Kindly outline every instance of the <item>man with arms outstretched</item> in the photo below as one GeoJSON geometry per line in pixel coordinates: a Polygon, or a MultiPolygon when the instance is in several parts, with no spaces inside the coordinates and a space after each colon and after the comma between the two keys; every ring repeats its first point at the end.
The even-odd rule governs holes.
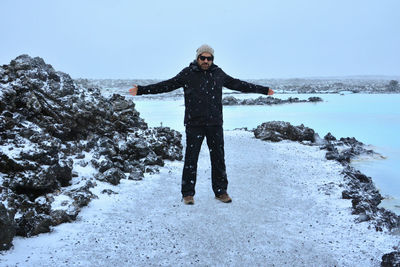
{"type": "Polygon", "coordinates": [[[228,182],[227,178],[224,155],[223,121],[222,106],[222,88],[225,87],[230,89],[247,93],[259,93],[267,95],[271,95],[275,92],[268,87],[257,85],[236,79],[228,75],[220,68],[214,64],[214,51],[209,45],[203,45],[196,50],[196,59],[189,66],[185,68],[177,75],[171,79],[157,83],[145,86],[134,85],[134,87],[129,90],[132,95],[155,94],[168,92],[182,87],[184,89],[185,109],[185,115],[184,122],[186,129],[186,144],[185,159],[182,177],[182,184],[181,191],[183,198],[185,204],[194,204],[194,200],[197,171],[197,165],[199,154],[204,137],[206,137],[207,143],[210,153],[212,172],[212,188],[216,198],[225,203],[233,202],[227,191],[228,182]]]}

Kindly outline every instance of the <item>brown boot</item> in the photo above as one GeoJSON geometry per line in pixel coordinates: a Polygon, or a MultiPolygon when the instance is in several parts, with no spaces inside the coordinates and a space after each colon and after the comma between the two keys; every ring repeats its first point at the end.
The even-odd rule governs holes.
{"type": "Polygon", "coordinates": [[[184,204],[188,205],[192,205],[194,204],[194,200],[193,196],[185,196],[187,197],[183,197],[184,204]]]}
{"type": "Polygon", "coordinates": [[[217,199],[224,203],[231,203],[232,201],[232,200],[226,192],[225,194],[224,194],[217,196],[216,195],[216,199],[217,199]]]}

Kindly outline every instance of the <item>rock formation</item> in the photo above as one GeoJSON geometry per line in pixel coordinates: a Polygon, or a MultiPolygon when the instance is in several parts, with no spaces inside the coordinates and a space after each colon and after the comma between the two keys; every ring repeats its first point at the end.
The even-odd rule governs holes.
{"type": "Polygon", "coordinates": [[[260,124],[254,131],[254,134],[256,138],[263,140],[267,140],[277,142],[284,140],[299,141],[299,142],[306,141],[315,142],[315,134],[314,130],[303,125],[297,126],[296,127],[287,122],[279,121],[271,121],[260,124]]]}
{"type": "Polygon", "coordinates": [[[133,102],[120,95],[115,94],[108,98],[103,97],[97,88],[88,88],[75,84],[68,74],[54,70],[52,66],[39,57],[33,58],[27,55],[22,55],[0,68],[0,231],[0,250],[10,248],[13,235],[30,236],[50,231],[51,226],[74,220],[82,207],[87,205],[95,196],[90,190],[100,181],[117,185],[122,178],[139,180],[144,177],[144,173],[157,171],[158,166],[164,166],[164,160],[182,160],[181,134],[166,127],[149,128],[136,110],[133,102]],[[82,169],[89,170],[82,173],[82,169]]]}
{"type": "Polygon", "coordinates": [[[255,99],[245,99],[241,100],[236,98],[232,96],[225,96],[222,101],[223,105],[274,105],[281,104],[296,103],[315,102],[319,102],[323,101],[322,98],[318,97],[309,97],[308,100],[300,100],[299,98],[295,97],[296,98],[289,97],[288,99],[284,100],[278,98],[270,97],[272,96],[264,97],[261,96],[255,99]]]}

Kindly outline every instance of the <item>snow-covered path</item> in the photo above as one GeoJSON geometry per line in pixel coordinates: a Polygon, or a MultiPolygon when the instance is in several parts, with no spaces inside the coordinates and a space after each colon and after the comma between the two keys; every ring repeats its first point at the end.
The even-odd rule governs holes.
{"type": "Polygon", "coordinates": [[[350,214],[350,201],[340,199],[341,166],[334,162],[324,160],[324,150],[291,142],[271,143],[254,139],[252,133],[241,131],[226,131],[225,136],[226,161],[229,184],[228,191],[234,201],[229,205],[215,200],[211,188],[209,157],[207,147],[203,144],[199,162],[195,201],[195,205],[187,206],[181,202],[180,185],[182,162],[169,162],[159,174],[146,176],[145,180],[139,182],[124,180],[119,186],[103,185],[95,189],[100,197],[81,212],[76,222],[55,227],[53,232],[30,238],[14,238],[14,249],[0,255],[0,266],[217,266],[374,266],[379,265],[381,255],[390,251],[395,243],[395,237],[368,229],[368,223],[354,224],[354,216],[350,214]],[[109,196],[98,192],[106,187],[118,193],[109,196]]]}

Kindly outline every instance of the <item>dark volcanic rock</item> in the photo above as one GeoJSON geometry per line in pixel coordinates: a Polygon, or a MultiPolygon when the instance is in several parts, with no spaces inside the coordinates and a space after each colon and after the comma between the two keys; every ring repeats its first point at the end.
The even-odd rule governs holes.
{"type": "Polygon", "coordinates": [[[138,169],[131,171],[128,179],[131,180],[142,180],[144,177],[143,171],[142,171],[138,169]]]}
{"type": "Polygon", "coordinates": [[[275,105],[279,104],[296,103],[315,102],[319,102],[324,101],[319,97],[311,97],[307,99],[309,100],[301,100],[298,98],[294,98],[290,97],[286,100],[278,99],[280,98],[275,98],[270,96],[266,97],[261,97],[261,96],[255,99],[245,99],[241,100],[236,98],[232,96],[227,96],[222,99],[222,104],[225,105],[275,105]]]}
{"type": "Polygon", "coordinates": [[[383,198],[379,192],[374,185],[371,178],[365,175],[351,167],[347,166],[343,171],[344,176],[347,181],[347,189],[342,192],[342,197],[345,199],[351,199],[353,207],[353,214],[364,214],[368,216],[368,218],[372,218],[374,213],[378,212],[378,206],[383,198]]]}
{"type": "Polygon", "coordinates": [[[400,267],[400,253],[399,251],[395,251],[390,253],[389,253],[382,256],[382,260],[381,265],[383,267],[400,267]]]}
{"type": "Polygon", "coordinates": [[[15,223],[12,217],[7,210],[5,206],[1,203],[0,204],[0,250],[6,250],[10,248],[12,244],[12,241],[16,233],[15,223]]]}
{"type": "Polygon", "coordinates": [[[341,138],[338,140],[329,132],[323,139],[327,142],[320,149],[327,149],[326,158],[329,160],[335,160],[345,165],[351,162],[351,160],[357,156],[364,154],[370,154],[368,155],[377,154],[372,150],[366,149],[364,144],[355,139],[354,137],[350,138],[349,137],[345,138],[341,138]]]}
{"type": "Polygon", "coordinates": [[[290,123],[281,121],[272,121],[263,123],[257,127],[254,131],[255,137],[262,140],[269,140],[274,142],[278,142],[283,140],[300,141],[306,141],[315,142],[315,134],[314,130],[303,125],[297,126],[292,126],[290,123]]]}
{"type": "MultiPolygon", "coordinates": [[[[105,99],[97,88],[88,88],[75,84],[69,75],[55,70],[38,57],[32,58],[27,55],[22,55],[11,61],[9,65],[0,66],[0,189],[0,203],[7,203],[6,211],[18,235],[30,236],[49,231],[51,226],[74,220],[82,207],[88,204],[95,196],[90,190],[95,184],[95,178],[115,185],[127,177],[137,180],[141,179],[146,171],[156,171],[158,166],[164,166],[164,160],[182,160],[181,134],[166,127],[149,128],[135,109],[135,104],[123,96],[115,94],[105,99]],[[87,168],[92,173],[82,177],[78,169],[87,168]],[[68,189],[71,184],[73,189],[68,189]]],[[[9,248],[9,241],[4,247],[9,248]]]]}
{"type": "Polygon", "coordinates": [[[51,210],[50,213],[51,221],[51,225],[54,226],[64,223],[73,221],[75,218],[75,216],[71,216],[71,214],[68,214],[67,211],[63,210],[51,210]]]}
{"type": "Polygon", "coordinates": [[[121,179],[125,179],[126,178],[125,173],[123,173],[120,169],[116,168],[111,168],[104,173],[99,175],[97,179],[101,181],[105,181],[109,183],[114,185],[118,185],[119,184],[121,179]]]}
{"type": "Polygon", "coordinates": [[[44,214],[39,214],[35,213],[32,209],[28,212],[24,213],[24,214],[21,218],[17,218],[16,220],[17,226],[17,230],[16,234],[20,236],[28,237],[48,232],[50,231],[50,227],[52,224],[51,216],[44,214]]]}
{"type": "Polygon", "coordinates": [[[359,215],[358,221],[369,221],[374,224],[376,230],[381,231],[385,229],[391,230],[400,228],[400,216],[398,216],[392,212],[378,207],[383,198],[374,184],[371,178],[350,166],[351,160],[360,155],[380,155],[371,150],[366,149],[363,143],[353,138],[341,138],[338,140],[329,133],[325,138],[326,144],[320,147],[327,150],[326,157],[329,160],[335,160],[341,163],[345,167],[342,173],[346,182],[345,190],[341,193],[344,199],[352,199],[353,214],[359,215]]]}

